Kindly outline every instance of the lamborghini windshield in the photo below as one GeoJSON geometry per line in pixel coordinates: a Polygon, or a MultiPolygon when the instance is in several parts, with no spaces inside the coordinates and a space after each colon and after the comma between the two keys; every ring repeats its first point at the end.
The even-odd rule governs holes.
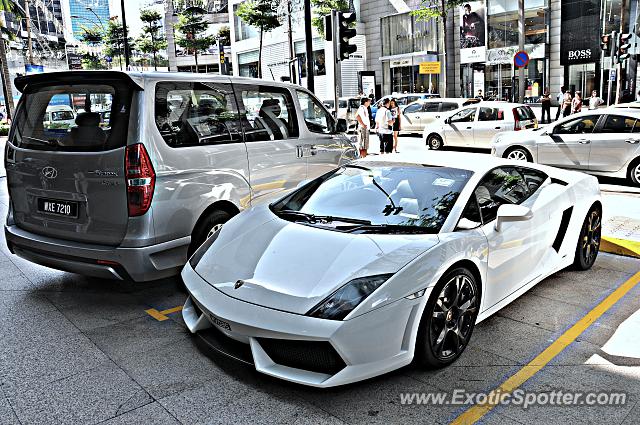
{"type": "Polygon", "coordinates": [[[343,231],[394,233],[437,233],[444,223],[462,190],[474,172],[466,170],[445,167],[399,163],[371,162],[360,162],[345,166],[316,179],[272,205],[272,211],[283,219],[318,225],[324,225],[343,231]]]}

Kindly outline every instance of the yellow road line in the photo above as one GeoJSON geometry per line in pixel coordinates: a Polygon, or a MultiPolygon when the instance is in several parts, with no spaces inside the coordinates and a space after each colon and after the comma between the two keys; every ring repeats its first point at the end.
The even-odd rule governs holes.
{"type": "MultiPolygon", "coordinates": [[[[491,392],[503,394],[511,393],[527,381],[558,355],[610,308],[622,298],[640,282],[640,272],[638,272],[625,282],[606,298],[563,334],[541,353],[529,363],[509,378],[497,388],[491,392]]],[[[467,424],[465,425],[473,424],[479,420],[498,404],[485,403],[471,407],[455,419],[452,424],[458,425],[467,424]]]]}
{"type": "Polygon", "coordinates": [[[180,306],[172,308],[161,311],[156,310],[158,309],[151,309],[145,310],[145,312],[154,318],[159,321],[164,321],[168,319],[169,319],[168,314],[170,314],[181,311],[183,307],[181,306],[180,306]]]}

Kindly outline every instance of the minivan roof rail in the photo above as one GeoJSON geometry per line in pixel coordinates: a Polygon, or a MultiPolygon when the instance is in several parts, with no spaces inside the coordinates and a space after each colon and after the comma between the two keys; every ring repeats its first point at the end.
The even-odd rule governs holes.
{"type": "Polygon", "coordinates": [[[87,80],[96,80],[100,81],[115,80],[125,81],[131,85],[135,90],[143,90],[143,81],[136,75],[121,71],[109,70],[78,70],[76,71],[65,71],[46,73],[42,73],[16,77],[14,81],[16,87],[20,92],[24,92],[25,88],[30,85],[39,85],[43,84],[50,85],[55,82],[66,83],[81,84],[87,80]]]}

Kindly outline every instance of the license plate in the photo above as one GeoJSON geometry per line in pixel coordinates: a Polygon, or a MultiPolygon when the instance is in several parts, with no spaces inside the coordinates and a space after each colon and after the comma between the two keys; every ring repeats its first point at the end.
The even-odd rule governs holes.
{"type": "Polygon", "coordinates": [[[229,323],[220,319],[219,319],[211,314],[209,314],[210,319],[212,323],[213,323],[217,326],[228,331],[232,331],[229,323]]]}
{"type": "Polygon", "coordinates": [[[78,203],[73,201],[67,201],[57,200],[42,198],[37,198],[38,211],[42,213],[60,216],[77,218],[78,214],[78,203]]]}

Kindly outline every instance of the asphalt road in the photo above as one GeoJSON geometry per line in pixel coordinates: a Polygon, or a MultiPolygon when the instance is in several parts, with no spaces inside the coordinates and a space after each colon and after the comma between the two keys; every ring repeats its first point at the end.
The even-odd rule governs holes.
{"type": "MultiPolygon", "coordinates": [[[[455,390],[490,392],[515,375],[532,372],[527,365],[548,347],[567,339],[567,330],[586,316],[589,327],[521,386],[525,391],[624,392],[627,396],[625,405],[613,406],[498,406],[480,420],[485,423],[518,424],[598,423],[633,424],[640,422],[640,316],[640,288],[631,277],[640,270],[640,260],[601,254],[592,270],[584,272],[563,271],[548,279],[476,328],[468,349],[455,364],[443,370],[424,370],[411,366],[371,380],[339,388],[320,390],[294,385],[267,377],[244,365],[209,353],[185,328],[178,310],[185,298],[179,278],[137,285],[82,277],[37,266],[8,253],[3,235],[0,242],[0,407],[0,424],[34,424],[233,423],[382,423],[450,423],[471,407],[448,404],[402,405],[402,393],[453,394],[455,390]],[[594,308],[622,287],[631,289],[621,300],[594,316],[594,308]],[[161,321],[146,313],[154,308],[168,318],[161,321]]],[[[8,201],[4,179],[0,179],[0,217],[5,215],[8,201]]],[[[399,151],[423,148],[409,138],[402,138],[399,151]]]]}

